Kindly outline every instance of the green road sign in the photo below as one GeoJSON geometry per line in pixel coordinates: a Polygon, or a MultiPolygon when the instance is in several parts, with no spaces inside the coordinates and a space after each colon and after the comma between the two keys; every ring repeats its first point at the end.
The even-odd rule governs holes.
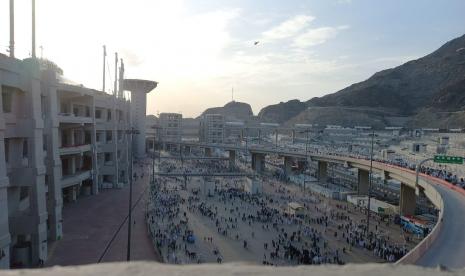
{"type": "Polygon", "coordinates": [[[436,163],[440,163],[457,164],[463,164],[463,157],[455,156],[436,155],[435,155],[434,158],[434,162],[436,163]]]}

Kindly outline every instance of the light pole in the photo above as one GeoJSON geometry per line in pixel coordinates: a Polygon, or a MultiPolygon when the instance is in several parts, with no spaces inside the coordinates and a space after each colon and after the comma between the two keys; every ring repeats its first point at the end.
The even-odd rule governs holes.
{"type": "Polygon", "coordinates": [[[152,154],[152,185],[156,184],[155,183],[155,136],[153,137],[152,154]]]}
{"type": "MultiPolygon", "coordinates": [[[[309,138],[309,134],[311,130],[309,129],[307,129],[303,131],[300,131],[300,133],[306,133],[306,137],[305,150],[306,163],[307,167],[310,167],[308,163],[308,154],[309,138]]],[[[305,183],[306,183],[305,179],[305,175],[304,173],[304,178],[303,189],[305,192],[305,183]]]]}
{"type": "Polygon", "coordinates": [[[368,193],[367,212],[367,217],[366,234],[368,238],[369,233],[370,213],[371,194],[372,182],[372,177],[373,161],[374,141],[375,134],[374,129],[371,135],[372,139],[371,140],[371,145],[370,162],[369,181],[368,193]]]}
{"type": "Polygon", "coordinates": [[[131,240],[132,220],[132,196],[133,176],[133,152],[132,147],[133,135],[141,133],[139,131],[133,128],[126,130],[126,134],[131,135],[131,153],[130,166],[130,170],[131,176],[130,174],[129,190],[130,188],[129,195],[128,218],[128,228],[127,247],[127,261],[130,261],[131,247],[131,240]]]}

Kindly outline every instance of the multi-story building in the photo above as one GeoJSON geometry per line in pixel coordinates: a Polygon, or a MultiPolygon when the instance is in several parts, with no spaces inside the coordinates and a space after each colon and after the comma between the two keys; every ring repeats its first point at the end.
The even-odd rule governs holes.
{"type": "Polygon", "coordinates": [[[62,236],[62,209],[65,202],[75,201],[81,196],[96,194],[102,189],[122,187],[129,179],[130,135],[125,134],[131,127],[131,102],[123,97],[123,70],[120,70],[119,93],[109,94],[72,83],[61,76],[61,69],[52,63],[33,58],[20,60],[0,54],[0,224],[0,268],[33,266],[47,259],[47,246],[49,240],[59,240],[62,236]]]}
{"type": "Polygon", "coordinates": [[[176,113],[161,113],[159,117],[159,125],[161,128],[161,133],[163,141],[169,141],[178,142],[182,140],[182,114],[176,113]]]}
{"type": "Polygon", "coordinates": [[[209,143],[223,143],[224,139],[224,123],[225,119],[223,115],[219,114],[206,114],[201,116],[200,125],[199,138],[200,142],[209,143]]]}

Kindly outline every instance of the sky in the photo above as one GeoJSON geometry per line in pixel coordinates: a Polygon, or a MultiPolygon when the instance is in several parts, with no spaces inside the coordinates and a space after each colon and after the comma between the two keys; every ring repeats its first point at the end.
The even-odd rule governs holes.
{"type": "MultiPolygon", "coordinates": [[[[107,47],[107,89],[113,88],[114,51],[125,61],[126,77],[159,81],[158,87],[148,95],[147,113],[180,112],[185,117],[195,117],[208,107],[222,106],[231,100],[234,90],[234,100],[250,103],[256,115],[265,106],[294,99],[305,100],[335,92],[353,83],[365,80],[377,71],[397,66],[409,60],[421,57],[433,51],[446,42],[465,33],[465,1],[461,0],[307,0],[191,0],[36,0],[36,35],[37,55],[52,60],[62,68],[66,77],[91,88],[102,89],[102,65],[103,44],[107,47]]],[[[27,58],[31,51],[31,0],[15,0],[15,51],[18,58],[27,58]]],[[[8,0],[0,0],[0,53],[7,54],[9,39],[8,0]]]]}

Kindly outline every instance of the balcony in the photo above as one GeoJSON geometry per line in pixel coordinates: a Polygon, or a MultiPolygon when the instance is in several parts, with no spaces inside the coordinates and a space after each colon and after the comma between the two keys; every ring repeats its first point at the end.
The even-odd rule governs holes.
{"type": "Polygon", "coordinates": [[[62,188],[65,188],[71,186],[80,184],[83,181],[87,179],[91,178],[91,170],[86,170],[84,171],[76,171],[76,173],[72,175],[67,175],[62,177],[61,184],[62,188]]]}
{"type": "Polygon", "coordinates": [[[64,146],[59,149],[60,153],[60,155],[66,155],[77,154],[82,153],[87,151],[91,151],[91,145],[89,144],[84,144],[82,145],[78,145],[64,146]]]}
{"type": "Polygon", "coordinates": [[[93,120],[92,121],[92,117],[78,116],[72,113],[59,113],[58,116],[57,116],[60,123],[66,123],[85,124],[92,124],[93,120]]]}

